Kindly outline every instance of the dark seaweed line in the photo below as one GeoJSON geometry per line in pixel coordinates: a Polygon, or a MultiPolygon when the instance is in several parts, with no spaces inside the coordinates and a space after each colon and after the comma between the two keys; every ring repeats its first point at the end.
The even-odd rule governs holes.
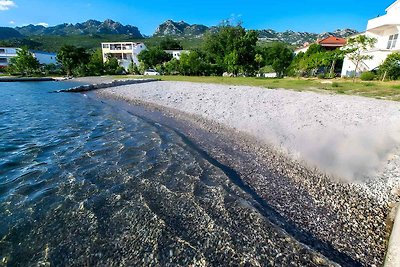
{"type": "MultiPolygon", "coordinates": [[[[281,215],[262,198],[253,188],[243,181],[238,173],[232,168],[220,162],[192,141],[184,134],[178,130],[162,123],[146,117],[145,116],[120,107],[117,109],[123,109],[128,113],[141,119],[159,129],[162,127],[170,130],[177,134],[186,145],[201,156],[212,165],[220,169],[230,180],[233,183],[252,197],[254,201],[253,205],[268,221],[284,230],[285,232],[304,245],[318,252],[323,255],[328,259],[342,266],[363,266],[360,262],[355,260],[346,254],[337,250],[331,245],[317,238],[310,232],[300,229],[292,222],[281,215]]],[[[105,101],[100,102],[111,105],[105,101]]]]}
{"type": "Polygon", "coordinates": [[[255,203],[253,203],[256,209],[266,218],[272,223],[281,228],[290,235],[294,237],[296,240],[322,254],[329,259],[344,266],[362,266],[362,264],[356,261],[347,255],[338,251],[331,245],[316,238],[310,233],[297,228],[294,223],[290,222],[269,205],[263,198],[258,195],[258,193],[242,180],[239,174],[233,169],[223,164],[214,158],[184,135],[176,130],[168,128],[175,132],[183,141],[187,145],[202,156],[206,160],[211,164],[222,170],[233,183],[252,197],[255,203]]]}

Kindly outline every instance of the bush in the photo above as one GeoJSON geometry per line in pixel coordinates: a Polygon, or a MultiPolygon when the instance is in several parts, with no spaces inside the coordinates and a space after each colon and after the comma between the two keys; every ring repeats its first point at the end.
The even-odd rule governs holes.
{"type": "Polygon", "coordinates": [[[372,72],[363,72],[360,77],[361,80],[364,81],[371,81],[375,79],[376,77],[376,75],[372,72]]]}
{"type": "Polygon", "coordinates": [[[321,73],[317,75],[317,78],[320,79],[325,79],[326,77],[327,76],[323,73],[321,73]]]}
{"type": "Polygon", "coordinates": [[[400,78],[400,53],[396,52],[389,55],[384,62],[379,68],[380,75],[385,79],[396,80],[400,78]]]}
{"type": "Polygon", "coordinates": [[[129,66],[128,69],[128,73],[135,75],[139,75],[141,74],[138,66],[132,61],[129,66]]]}

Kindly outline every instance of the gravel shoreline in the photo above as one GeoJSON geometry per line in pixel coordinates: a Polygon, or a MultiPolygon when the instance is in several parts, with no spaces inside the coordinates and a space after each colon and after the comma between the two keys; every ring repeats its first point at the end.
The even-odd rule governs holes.
{"type": "Polygon", "coordinates": [[[137,100],[170,108],[193,115],[198,115],[254,137],[274,148],[288,154],[296,160],[301,160],[309,166],[317,168],[347,182],[367,183],[372,195],[385,202],[389,201],[391,188],[400,182],[400,103],[351,96],[325,95],[309,92],[298,93],[287,90],[267,90],[260,88],[240,86],[230,86],[181,82],[157,82],[148,84],[125,86],[104,90],[101,94],[132,100],[137,100]]]}
{"type": "MultiPolygon", "coordinates": [[[[354,97],[300,93],[283,90],[267,90],[258,88],[171,82],[156,82],[154,83],[117,87],[98,91],[100,96],[115,99],[121,99],[158,109],[176,119],[197,125],[219,136],[222,148],[210,145],[208,141],[200,138],[193,138],[210,154],[239,172],[242,179],[260,196],[283,216],[318,239],[331,245],[336,249],[367,266],[382,265],[388,236],[387,217],[390,211],[390,202],[398,198],[393,189],[398,183],[399,175],[399,158],[396,152],[396,126],[400,113],[400,107],[398,103],[354,97]],[[357,166],[348,166],[333,176],[324,174],[333,171],[319,161],[313,162],[310,155],[321,153],[332,136],[338,137],[332,147],[341,147],[351,154],[352,158],[340,158],[328,163],[336,167],[360,155],[352,151],[360,147],[359,143],[354,146],[354,142],[360,138],[359,128],[364,129],[363,136],[367,136],[361,155],[378,154],[372,159],[363,157],[357,166]],[[308,150],[304,148],[308,141],[312,143],[312,153],[307,154],[308,150]],[[374,165],[364,173],[358,171],[368,165],[374,165]],[[313,140],[304,139],[308,132],[312,134],[313,140]],[[391,142],[391,150],[387,147],[386,142],[391,142]],[[318,166],[320,170],[312,168],[313,164],[318,166]],[[240,161],[236,155],[239,151],[241,156],[240,161]],[[340,181],[336,177],[344,177],[340,181]],[[368,160],[365,166],[363,161],[368,160]]],[[[328,147],[328,155],[338,151],[328,147]]],[[[187,136],[196,137],[186,129],[187,136]]]]}

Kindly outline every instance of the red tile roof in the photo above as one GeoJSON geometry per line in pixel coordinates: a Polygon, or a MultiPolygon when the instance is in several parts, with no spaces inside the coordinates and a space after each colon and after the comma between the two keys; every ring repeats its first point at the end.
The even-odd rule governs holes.
{"type": "Polygon", "coordinates": [[[333,45],[342,46],[346,45],[347,41],[346,39],[338,37],[330,36],[326,38],[321,40],[317,41],[317,43],[323,46],[324,45],[333,45]]]}

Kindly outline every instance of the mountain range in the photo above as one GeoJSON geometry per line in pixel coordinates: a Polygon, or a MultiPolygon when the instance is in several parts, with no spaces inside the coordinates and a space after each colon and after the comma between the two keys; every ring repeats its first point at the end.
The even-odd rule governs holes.
{"type": "Polygon", "coordinates": [[[8,39],[13,38],[21,38],[24,36],[20,33],[15,29],[8,27],[0,27],[0,40],[8,39]]]}
{"type": "MultiPolygon", "coordinates": [[[[107,36],[119,35],[117,37],[124,36],[124,39],[137,39],[146,38],[136,26],[128,25],[124,25],[109,19],[103,21],[91,20],[81,23],[74,24],[66,23],[49,27],[38,25],[30,25],[12,28],[6,27],[0,27],[0,40],[38,37],[43,36],[81,36],[98,37],[98,35],[107,36]]],[[[288,31],[280,32],[270,29],[258,30],[260,41],[273,42],[278,41],[297,46],[304,44],[306,42],[311,42],[332,35],[339,37],[347,37],[358,32],[355,30],[349,29],[337,30],[332,32],[318,33],[288,31]]],[[[217,28],[216,26],[209,27],[201,24],[190,24],[184,21],[174,22],[176,21],[168,20],[158,26],[152,37],[162,37],[169,36],[184,39],[192,39],[201,38],[204,34],[217,28]]]]}
{"type": "Polygon", "coordinates": [[[19,33],[25,36],[44,36],[48,35],[59,36],[82,35],[105,34],[120,34],[129,35],[133,38],[143,38],[143,37],[138,28],[134,26],[121,24],[121,23],[108,19],[102,22],[95,20],[89,20],[83,23],[71,24],[66,23],[50,27],[46,27],[39,25],[29,25],[15,28],[19,33]]]}
{"type": "Polygon", "coordinates": [[[154,33],[153,36],[159,37],[160,36],[173,36],[186,37],[184,36],[191,37],[198,37],[203,35],[212,28],[199,24],[189,24],[183,21],[177,22],[175,22],[171,20],[168,20],[161,24],[160,24],[154,33]]]}
{"type": "MultiPolygon", "coordinates": [[[[264,30],[258,30],[260,40],[264,41],[277,42],[284,42],[293,45],[301,45],[307,42],[312,42],[332,35],[338,37],[344,38],[359,33],[355,30],[349,29],[339,29],[332,32],[316,33],[288,31],[280,32],[270,29],[264,30]]],[[[167,21],[158,26],[153,36],[164,36],[187,37],[200,37],[204,35],[207,31],[213,31],[217,27],[208,27],[204,25],[198,24],[189,24],[183,21],[175,22],[171,20],[167,20],[167,21]]]]}

